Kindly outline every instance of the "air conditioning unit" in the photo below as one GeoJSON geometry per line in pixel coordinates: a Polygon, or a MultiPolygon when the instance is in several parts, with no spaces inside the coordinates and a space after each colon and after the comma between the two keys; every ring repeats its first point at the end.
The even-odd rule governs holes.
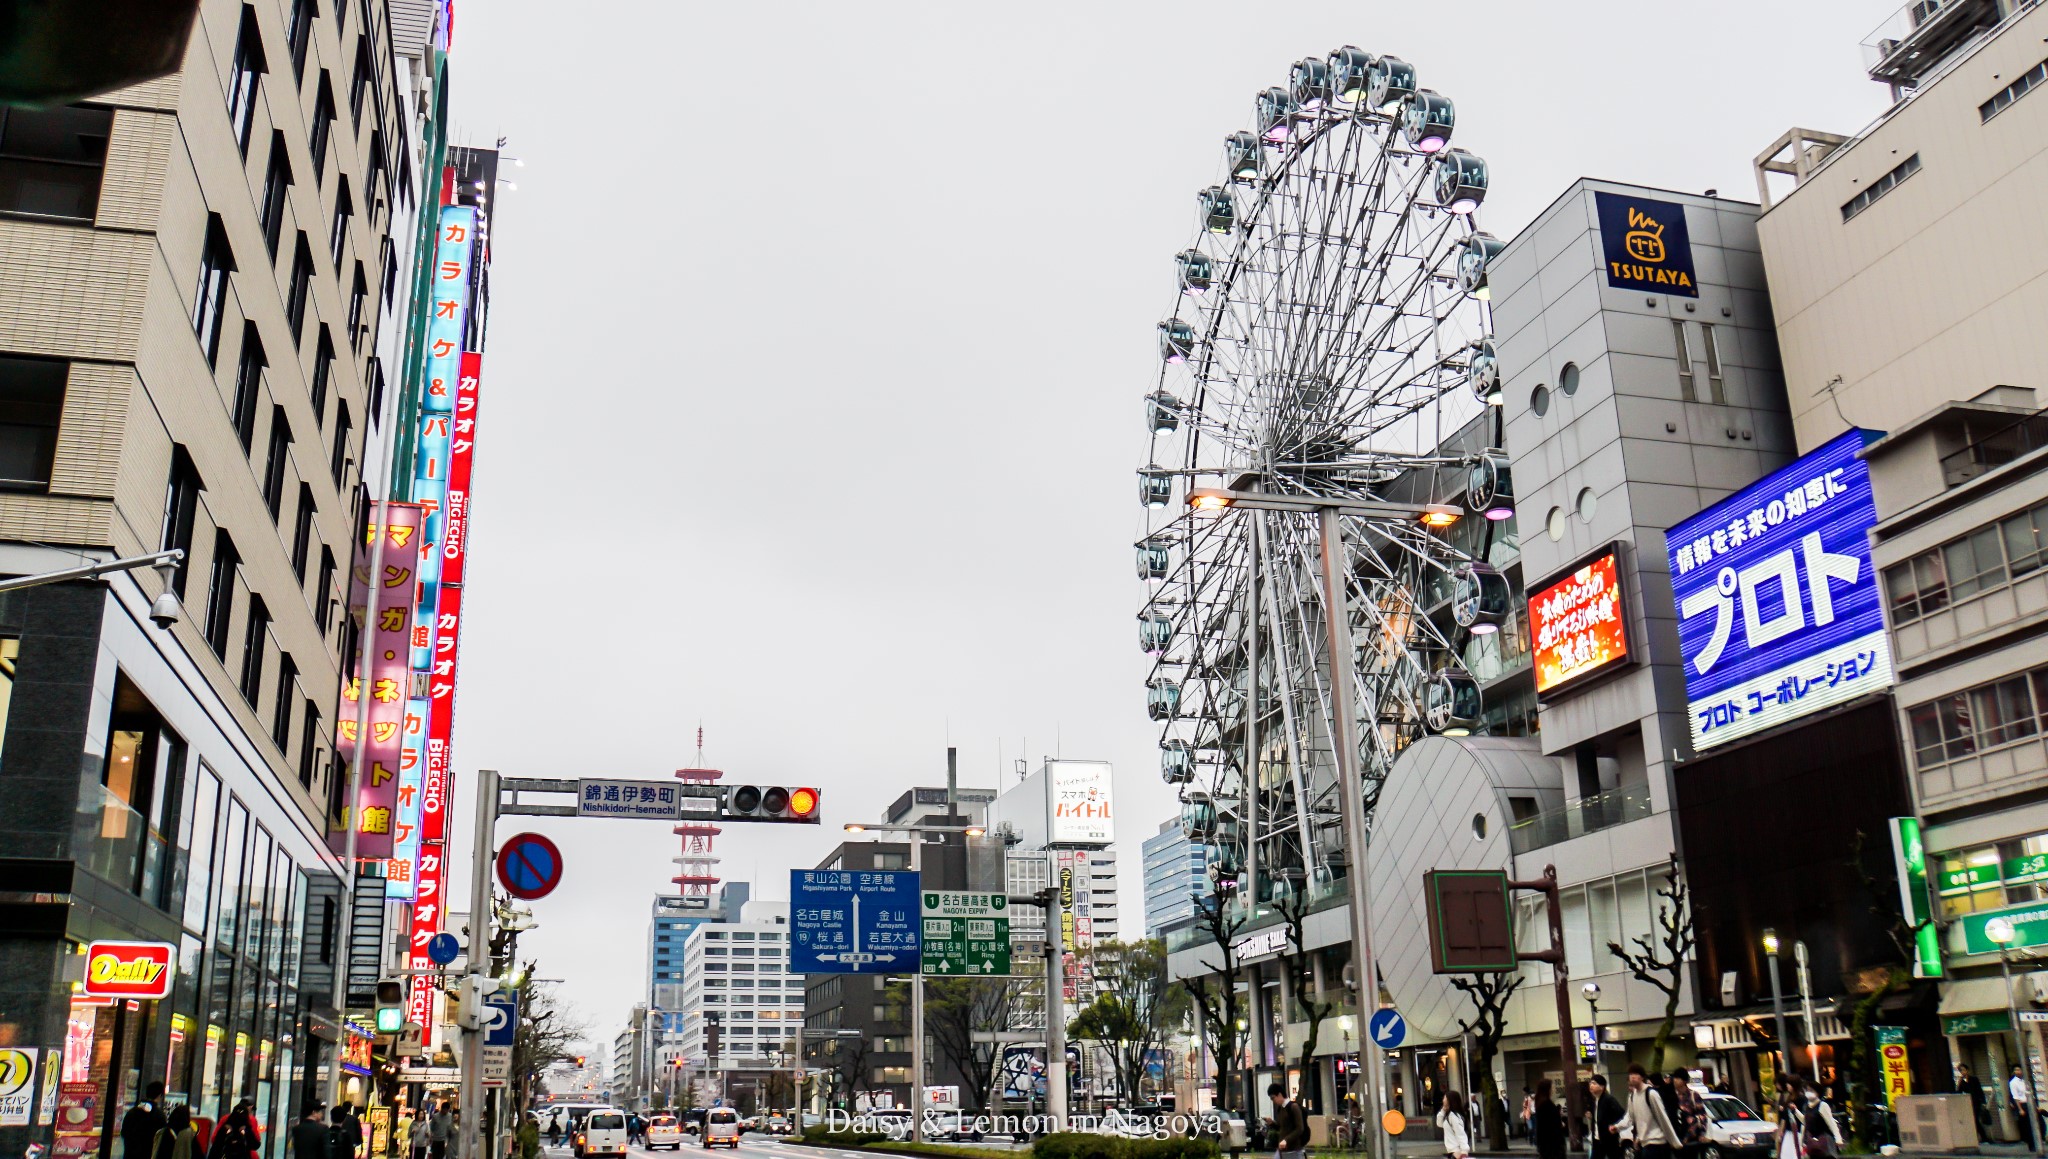
{"type": "Polygon", "coordinates": [[[1980,1144],[1969,1096],[1958,1094],[1901,1096],[1894,1106],[1901,1146],[1914,1151],[1974,1151],[1980,1144]]]}

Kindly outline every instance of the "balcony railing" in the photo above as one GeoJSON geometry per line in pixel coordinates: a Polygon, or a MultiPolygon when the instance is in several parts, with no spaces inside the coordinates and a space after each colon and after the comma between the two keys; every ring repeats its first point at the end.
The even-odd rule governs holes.
{"type": "Polygon", "coordinates": [[[1629,785],[1610,790],[1555,809],[1539,813],[1510,827],[1508,832],[1511,851],[1519,855],[1651,815],[1653,809],[1648,785],[1629,785]]]}
{"type": "Polygon", "coordinates": [[[2048,445],[2048,409],[2025,415],[2010,423],[1995,429],[1958,450],[1942,456],[1941,461],[1945,487],[1957,486],[2048,445]]]}

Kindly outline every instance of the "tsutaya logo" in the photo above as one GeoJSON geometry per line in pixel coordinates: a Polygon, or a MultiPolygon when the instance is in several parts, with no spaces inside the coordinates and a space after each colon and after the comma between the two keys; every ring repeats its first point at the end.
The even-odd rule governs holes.
{"type": "Polygon", "coordinates": [[[163,998],[169,996],[174,973],[172,967],[174,947],[166,943],[140,942],[93,942],[87,947],[84,992],[86,996],[118,998],[163,998]]]}
{"type": "Polygon", "coordinates": [[[1619,288],[1648,290],[1684,297],[1698,297],[1696,277],[1683,207],[1675,203],[1596,191],[1596,200],[1609,286],[1619,288]]]}

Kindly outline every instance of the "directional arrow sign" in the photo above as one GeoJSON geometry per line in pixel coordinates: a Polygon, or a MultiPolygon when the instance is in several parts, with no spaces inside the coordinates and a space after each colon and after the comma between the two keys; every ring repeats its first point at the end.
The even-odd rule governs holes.
{"type": "Polygon", "coordinates": [[[916,973],[919,968],[918,874],[910,871],[872,871],[793,870],[791,876],[790,971],[797,973],[916,973]]]}
{"type": "Polygon", "coordinates": [[[1006,893],[969,892],[929,890],[922,892],[923,972],[928,975],[969,976],[1008,975],[1011,969],[1009,924],[1006,893]]]}

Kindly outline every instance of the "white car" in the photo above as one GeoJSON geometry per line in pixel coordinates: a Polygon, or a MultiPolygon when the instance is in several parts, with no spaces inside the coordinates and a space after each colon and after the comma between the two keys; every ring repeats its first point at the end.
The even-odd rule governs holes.
{"type": "Polygon", "coordinates": [[[1707,1141],[1698,1149],[1697,1159],[1731,1159],[1735,1157],[1770,1153],[1775,1128],[1738,1099],[1729,1095],[1702,1092],[1702,1097],[1708,1117],[1707,1141]]]}
{"type": "Polygon", "coordinates": [[[646,1133],[646,1149],[651,1150],[666,1148],[679,1151],[682,1143],[682,1130],[675,1116],[671,1114],[654,1114],[648,1118],[646,1133]]]}
{"type": "Polygon", "coordinates": [[[704,1120],[702,1142],[704,1149],[722,1145],[735,1149],[739,1148],[741,1137],[741,1122],[738,1113],[731,1107],[715,1107],[708,1110],[704,1120]]]}
{"type": "Polygon", "coordinates": [[[984,1136],[977,1121],[956,1111],[927,1111],[922,1127],[922,1137],[928,1141],[980,1142],[984,1136]]]}
{"type": "Polygon", "coordinates": [[[581,1144],[574,1150],[579,1159],[610,1155],[623,1157],[627,1154],[628,1146],[627,1118],[624,1111],[614,1108],[591,1111],[585,1118],[578,1136],[581,1144]]]}

